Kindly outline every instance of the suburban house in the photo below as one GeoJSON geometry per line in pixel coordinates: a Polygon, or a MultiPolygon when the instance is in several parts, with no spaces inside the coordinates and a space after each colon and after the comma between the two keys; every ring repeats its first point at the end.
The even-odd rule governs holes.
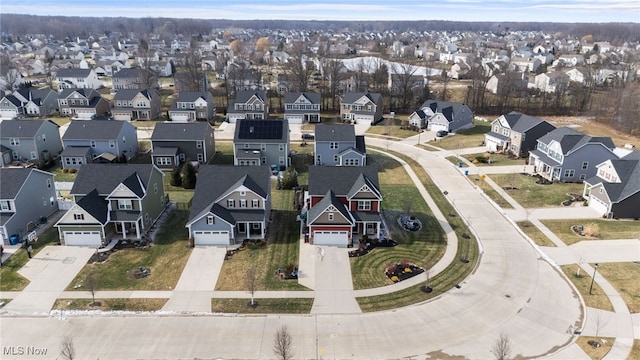
{"type": "Polygon", "coordinates": [[[58,90],[61,91],[65,89],[71,89],[76,88],[85,89],[97,89],[103,86],[97,75],[93,69],[67,68],[62,68],[57,71],[56,75],[58,90]]]}
{"type": "Polygon", "coordinates": [[[268,107],[266,103],[267,98],[266,95],[266,91],[262,90],[243,90],[239,91],[236,91],[236,96],[234,100],[230,101],[227,112],[227,118],[230,123],[234,123],[240,119],[266,119],[268,115],[268,107]]]}
{"type": "Polygon", "coordinates": [[[287,92],[284,96],[284,118],[289,121],[290,124],[301,124],[306,122],[313,123],[320,123],[321,94],[313,92],[293,93],[287,92]]]}
{"type": "Polygon", "coordinates": [[[215,116],[215,107],[213,97],[211,93],[207,91],[200,92],[181,92],[176,100],[172,104],[169,111],[169,117],[171,121],[180,122],[192,122],[198,120],[212,120],[215,116]]]}
{"type": "Polygon", "coordinates": [[[260,166],[242,167],[211,165],[204,165],[199,168],[199,177],[207,179],[215,179],[215,181],[197,181],[187,225],[189,236],[196,245],[240,246],[245,239],[265,239],[271,208],[271,175],[268,166],[260,166]]]}
{"type": "Polygon", "coordinates": [[[81,119],[89,119],[109,113],[111,106],[108,100],[104,99],[99,92],[93,89],[81,88],[69,88],[64,90],[59,94],[58,101],[58,107],[61,115],[81,119]]]}
{"type": "Polygon", "coordinates": [[[4,120],[0,122],[0,145],[2,148],[1,166],[7,166],[13,163],[48,161],[54,158],[63,151],[63,147],[60,137],[59,126],[50,120],[42,120],[33,119],[29,120],[4,120]]]}
{"type": "Polygon", "coordinates": [[[309,166],[309,183],[306,201],[307,206],[306,223],[309,229],[310,241],[315,245],[352,246],[366,239],[380,239],[382,221],[380,213],[380,204],[383,199],[379,188],[377,167],[373,166],[357,167],[337,167],[309,166]]]}
{"type": "Polygon", "coordinates": [[[118,60],[97,60],[95,66],[95,71],[98,76],[105,76],[112,77],[121,70],[129,67],[128,63],[125,59],[124,61],[118,60]]]}
{"type": "Polygon", "coordinates": [[[610,137],[592,137],[579,132],[568,127],[560,127],[537,139],[537,147],[529,153],[529,164],[534,166],[534,171],[550,181],[573,182],[581,182],[596,175],[596,165],[600,164],[607,160],[619,158],[614,152],[615,146],[610,137]]]}
{"type": "Polygon", "coordinates": [[[487,151],[510,153],[518,157],[528,156],[528,152],[535,149],[538,138],[557,128],[555,126],[539,118],[513,111],[508,114],[502,115],[492,122],[490,131],[485,134],[485,144],[487,151]]]}
{"type": "Polygon", "coordinates": [[[0,244],[9,245],[10,236],[17,235],[20,240],[25,239],[28,234],[39,222],[43,218],[49,217],[58,210],[58,206],[54,181],[54,174],[32,168],[1,168],[0,173],[0,233],[2,240],[0,244]]]}
{"type": "Polygon", "coordinates": [[[98,248],[114,240],[131,240],[136,241],[145,240],[149,230],[165,209],[168,199],[164,194],[163,172],[152,164],[85,164],[80,169],[70,193],[73,197],[74,203],[55,225],[62,243],[68,246],[86,246],[98,248]]]}
{"type": "Polygon", "coordinates": [[[473,127],[473,121],[474,115],[470,108],[466,105],[461,103],[431,100],[427,100],[421,105],[419,109],[412,113],[409,117],[409,125],[414,126],[421,129],[426,128],[431,131],[440,131],[455,132],[459,130],[473,127]]]}
{"type": "Polygon", "coordinates": [[[58,94],[52,90],[47,88],[46,89],[27,88],[18,90],[11,94],[20,100],[24,109],[24,115],[28,116],[37,117],[46,116],[58,108],[58,94]]]}
{"type": "Polygon", "coordinates": [[[161,111],[161,97],[159,92],[154,89],[146,89],[142,90],[134,89],[120,89],[115,95],[113,101],[113,108],[111,112],[114,120],[132,121],[137,120],[151,120],[159,118],[161,111]]]}
{"type": "Polygon", "coordinates": [[[367,124],[372,125],[382,120],[383,103],[381,93],[346,92],[341,99],[340,113],[340,117],[343,121],[347,121],[358,124],[367,124]]]}
{"type": "Polygon", "coordinates": [[[114,74],[112,78],[113,88],[118,90],[123,89],[137,89],[139,90],[151,88],[157,89],[159,86],[157,78],[151,72],[143,73],[147,70],[136,68],[124,68],[114,74]]]}
{"type": "Polygon", "coordinates": [[[285,167],[290,165],[289,151],[290,150],[289,127],[287,120],[273,119],[259,120],[239,119],[236,124],[233,147],[234,151],[234,165],[247,166],[270,165],[277,165],[280,167],[285,167]]]}
{"type": "Polygon", "coordinates": [[[583,193],[583,197],[588,199],[588,206],[604,216],[610,218],[629,218],[636,219],[640,218],[640,175],[640,152],[637,151],[619,160],[611,159],[597,165],[597,173],[595,177],[585,180],[585,187],[583,193]]]}
{"type": "Polygon", "coordinates": [[[3,96],[0,100],[0,119],[14,119],[25,115],[25,111],[23,102],[14,95],[11,94],[3,96]]]}
{"type": "Polygon", "coordinates": [[[152,159],[152,163],[161,168],[173,168],[179,165],[185,161],[197,161],[202,164],[206,164],[212,159],[215,154],[215,147],[214,130],[207,122],[189,123],[185,123],[163,122],[164,123],[157,123],[151,137],[152,159]]]}
{"type": "Polygon", "coordinates": [[[128,122],[112,120],[102,120],[82,121],[74,120],[69,123],[68,127],[62,138],[62,142],[64,146],[64,150],[61,155],[61,164],[63,168],[78,168],[85,164],[95,162],[114,162],[118,157],[125,156],[127,160],[130,159],[138,153],[138,142],[136,128],[128,122]]]}
{"type": "Polygon", "coordinates": [[[350,124],[335,125],[323,124],[317,124],[315,128],[314,161],[314,165],[333,166],[366,166],[366,149],[364,135],[356,136],[354,126],[350,124]]]}

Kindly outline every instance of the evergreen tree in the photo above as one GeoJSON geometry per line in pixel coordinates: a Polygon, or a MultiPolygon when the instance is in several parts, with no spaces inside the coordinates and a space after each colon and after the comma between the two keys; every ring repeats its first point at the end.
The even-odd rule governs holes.
{"type": "Polygon", "coordinates": [[[176,166],[172,171],[170,176],[170,185],[178,187],[182,187],[182,182],[181,171],[180,167],[176,166]]]}
{"type": "Polygon", "coordinates": [[[196,185],[196,173],[195,169],[191,163],[191,162],[187,161],[184,165],[182,171],[182,187],[185,189],[194,189],[196,185]]]}

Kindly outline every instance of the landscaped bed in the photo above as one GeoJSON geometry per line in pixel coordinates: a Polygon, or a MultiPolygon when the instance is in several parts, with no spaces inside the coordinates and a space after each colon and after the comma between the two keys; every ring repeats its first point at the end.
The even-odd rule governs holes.
{"type": "Polygon", "coordinates": [[[568,219],[564,220],[542,220],[542,223],[564,242],[569,246],[580,241],[615,239],[637,239],[640,228],[640,221],[626,220],[585,219],[577,219],[575,220],[568,219]],[[594,224],[597,228],[597,236],[589,235],[591,236],[581,236],[573,230],[574,226],[581,226],[586,227],[594,224]]]}
{"type": "Polygon", "coordinates": [[[121,298],[95,299],[95,304],[92,299],[86,299],[57,299],[52,308],[52,310],[89,310],[112,311],[160,311],[169,299],[157,298],[143,298],[139,299],[121,298]]]}
{"type": "Polygon", "coordinates": [[[570,198],[566,193],[582,193],[585,184],[580,183],[555,183],[547,185],[536,184],[537,178],[533,176],[515,173],[513,174],[493,174],[489,177],[510,196],[525,208],[554,207],[562,206],[562,202],[570,198]]]}

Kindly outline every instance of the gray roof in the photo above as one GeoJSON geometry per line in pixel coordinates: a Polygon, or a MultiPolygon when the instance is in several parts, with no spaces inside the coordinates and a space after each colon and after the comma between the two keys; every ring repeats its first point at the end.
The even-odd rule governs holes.
{"type": "Polygon", "coordinates": [[[114,78],[139,78],[143,76],[141,69],[135,68],[122,68],[121,70],[114,74],[113,75],[114,78]]]}
{"type": "Polygon", "coordinates": [[[79,146],[75,147],[73,146],[69,146],[64,149],[60,155],[62,157],[72,157],[85,156],[91,153],[91,148],[87,146],[79,146]]]}
{"type": "Polygon", "coordinates": [[[57,77],[87,77],[91,73],[91,69],[69,68],[62,68],[57,71],[56,76],[57,77]]]}
{"type": "MultiPolygon", "coordinates": [[[[451,122],[455,119],[457,114],[461,113],[465,108],[469,108],[465,104],[461,103],[432,100],[427,100],[422,104],[421,108],[429,108],[435,113],[439,113],[443,114],[448,121],[451,122]]],[[[470,108],[469,111],[471,113],[470,108]]]]}
{"type": "Polygon", "coordinates": [[[100,95],[94,89],[84,88],[66,88],[68,89],[64,89],[58,96],[58,99],[63,99],[69,97],[72,93],[76,92],[80,94],[86,98],[90,98],[93,95],[100,95]]]}
{"type": "Polygon", "coordinates": [[[133,127],[132,125],[124,121],[110,120],[72,120],[62,138],[64,140],[112,140],[117,138],[123,130],[125,126],[133,127]]]}
{"type": "Polygon", "coordinates": [[[315,127],[315,142],[332,141],[338,141],[342,142],[347,141],[351,141],[355,143],[356,139],[355,132],[355,126],[348,124],[317,124],[315,127]]]}
{"type": "Polygon", "coordinates": [[[52,124],[54,126],[59,127],[58,125],[49,120],[5,120],[0,123],[0,137],[5,138],[32,138],[37,135],[38,131],[43,127],[45,122],[52,124]]]}
{"type": "Polygon", "coordinates": [[[288,92],[284,94],[284,104],[293,103],[302,95],[306,98],[313,104],[320,104],[321,102],[321,97],[320,93],[312,92],[288,92]]]}
{"type": "Polygon", "coordinates": [[[180,92],[178,99],[173,102],[193,102],[200,98],[204,99],[205,101],[210,98],[210,93],[206,92],[199,91],[197,92],[188,92],[184,91],[186,92],[180,92]]]}
{"type": "Polygon", "coordinates": [[[321,200],[315,205],[309,209],[308,218],[312,224],[318,225],[318,223],[314,221],[331,205],[337,209],[342,215],[345,218],[349,220],[352,225],[353,223],[353,218],[350,214],[346,207],[336,196],[333,191],[329,190],[321,200]]]}
{"type": "Polygon", "coordinates": [[[266,103],[266,91],[264,90],[239,90],[241,91],[236,91],[236,94],[234,103],[245,103],[255,95],[265,103],[266,103]]]}
{"type": "Polygon", "coordinates": [[[378,170],[376,166],[369,165],[361,167],[310,166],[308,170],[309,176],[309,184],[308,189],[309,195],[315,196],[324,195],[331,189],[337,196],[347,196],[352,192],[355,187],[360,188],[357,184],[369,184],[377,190],[379,189],[378,176],[378,170]]]}
{"type": "Polygon", "coordinates": [[[165,140],[189,141],[202,140],[206,138],[207,134],[212,133],[212,127],[206,122],[181,123],[173,122],[160,122],[162,123],[157,123],[152,134],[151,139],[153,141],[165,140]]]}
{"type": "Polygon", "coordinates": [[[152,99],[152,95],[151,92],[147,89],[142,90],[136,89],[119,89],[115,95],[113,100],[130,100],[132,99],[140,93],[148,99],[152,99]]]}
{"type": "Polygon", "coordinates": [[[87,194],[95,188],[101,196],[105,196],[111,193],[119,184],[124,183],[131,186],[133,191],[139,193],[140,189],[139,185],[134,184],[137,179],[133,176],[137,174],[142,182],[142,186],[148,189],[148,182],[155,167],[151,164],[87,164],[81,166],[71,191],[71,195],[82,195],[87,194]]]}
{"type": "Polygon", "coordinates": [[[7,199],[5,200],[15,199],[16,196],[33,169],[27,168],[0,168],[0,199],[7,199]]]}
{"type": "Polygon", "coordinates": [[[81,199],[76,204],[86,211],[95,218],[103,225],[107,223],[108,203],[104,198],[100,197],[97,190],[93,189],[81,199]]]}
{"type": "Polygon", "coordinates": [[[179,148],[177,147],[155,147],[153,150],[152,157],[155,156],[174,156],[178,154],[179,152],[179,148]]]}
{"type": "Polygon", "coordinates": [[[591,137],[568,127],[560,127],[539,138],[539,142],[546,144],[556,141],[560,143],[563,155],[565,155],[583,146],[588,143],[600,143],[612,150],[616,147],[610,137],[591,137]]]}
{"type": "Polygon", "coordinates": [[[234,142],[240,142],[245,143],[249,142],[258,143],[264,142],[279,143],[284,143],[288,142],[289,136],[289,126],[287,120],[275,119],[238,119],[236,125],[234,137],[234,142]]]}
{"type": "Polygon", "coordinates": [[[382,96],[380,93],[360,92],[348,92],[343,95],[342,103],[351,104],[358,100],[364,96],[368,97],[372,102],[378,105],[382,105],[382,96]]]}
{"type": "Polygon", "coordinates": [[[15,106],[17,107],[21,107],[22,106],[22,102],[16,97],[13,95],[7,95],[3,97],[10,102],[15,106]]]}
{"type": "Polygon", "coordinates": [[[548,127],[550,132],[555,126],[543,120],[536,117],[513,111],[508,114],[504,116],[511,130],[520,133],[525,133],[529,130],[535,127],[539,126],[543,126],[548,127]]]}
{"type": "Polygon", "coordinates": [[[632,160],[610,160],[620,180],[620,183],[614,183],[608,182],[598,177],[595,177],[586,181],[588,184],[595,184],[602,183],[606,191],[608,196],[612,203],[617,203],[639,192],[640,190],[640,160],[636,159],[632,160]]]}
{"type": "Polygon", "coordinates": [[[270,193],[271,185],[271,176],[269,166],[241,166],[201,165],[198,172],[198,177],[199,181],[197,181],[189,217],[189,222],[199,216],[205,211],[210,211],[219,216],[228,220],[233,219],[229,211],[214,202],[227,192],[242,185],[250,189],[255,192],[260,196],[267,198],[270,193]]]}

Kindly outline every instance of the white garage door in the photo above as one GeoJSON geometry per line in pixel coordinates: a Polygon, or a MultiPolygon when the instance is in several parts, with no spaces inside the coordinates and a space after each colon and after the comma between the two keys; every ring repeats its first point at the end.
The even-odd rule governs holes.
{"type": "Polygon", "coordinates": [[[229,231],[194,231],[194,245],[229,245],[229,231]]]}
{"type": "Polygon", "coordinates": [[[314,231],[314,245],[346,246],[348,245],[348,231],[314,231]]]}
{"type": "Polygon", "coordinates": [[[435,123],[429,123],[428,126],[428,130],[434,131],[438,131],[442,130],[447,131],[449,130],[447,125],[443,124],[435,123]]]}
{"type": "Polygon", "coordinates": [[[605,203],[601,200],[595,197],[591,196],[589,198],[588,206],[593,209],[599,214],[603,215],[607,213],[608,212],[607,205],[606,203],[605,203]]]}
{"type": "Polygon", "coordinates": [[[62,234],[64,234],[65,245],[70,246],[85,246],[99,248],[102,244],[101,237],[99,231],[66,231],[62,234]]]}

